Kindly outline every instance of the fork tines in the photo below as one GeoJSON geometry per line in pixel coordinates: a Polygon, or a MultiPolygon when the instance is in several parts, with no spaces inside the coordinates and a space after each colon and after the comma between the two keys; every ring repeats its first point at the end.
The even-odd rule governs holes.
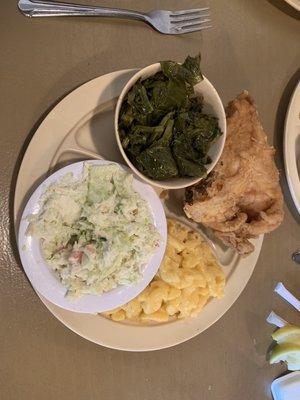
{"type": "Polygon", "coordinates": [[[194,32],[194,31],[211,28],[213,26],[209,23],[211,22],[209,10],[209,7],[203,7],[205,8],[192,9],[177,11],[173,11],[169,14],[172,27],[171,29],[180,33],[194,32]]]}

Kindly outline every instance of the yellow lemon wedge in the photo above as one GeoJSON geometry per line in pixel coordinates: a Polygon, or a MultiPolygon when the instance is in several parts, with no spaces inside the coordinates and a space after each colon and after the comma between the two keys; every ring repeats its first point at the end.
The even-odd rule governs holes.
{"type": "Polygon", "coordinates": [[[300,346],[300,327],[293,325],[287,325],[279,329],[272,334],[272,338],[278,343],[292,343],[299,344],[300,346]]]}
{"type": "Polygon", "coordinates": [[[292,365],[300,364],[300,344],[290,343],[280,343],[282,344],[277,344],[273,349],[270,354],[270,363],[273,364],[282,361],[292,365]]]}

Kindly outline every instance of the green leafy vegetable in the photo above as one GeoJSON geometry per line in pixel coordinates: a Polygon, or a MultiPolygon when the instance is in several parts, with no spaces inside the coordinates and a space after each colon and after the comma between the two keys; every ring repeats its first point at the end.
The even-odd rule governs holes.
{"type": "Polygon", "coordinates": [[[178,170],[170,148],[168,147],[164,147],[156,146],[156,147],[145,149],[136,159],[137,165],[141,171],[151,178],[160,180],[161,179],[166,179],[178,176],[178,170]]]}
{"type": "Polygon", "coordinates": [[[200,68],[200,63],[201,59],[200,54],[195,57],[187,57],[183,64],[179,64],[173,61],[167,61],[161,62],[162,72],[171,80],[179,82],[183,82],[193,86],[203,80],[203,77],[200,68]]]}
{"type": "Polygon", "coordinates": [[[161,62],[162,71],[142,81],[137,82],[128,93],[122,105],[119,120],[119,131],[122,145],[133,164],[144,174],[152,179],[161,180],[184,176],[197,177],[205,175],[206,171],[205,165],[211,162],[208,153],[211,146],[219,137],[222,133],[219,127],[217,118],[202,112],[203,104],[203,97],[194,94],[194,86],[203,79],[200,67],[200,54],[195,57],[188,56],[182,65],[172,61],[165,61],[161,62]]]}

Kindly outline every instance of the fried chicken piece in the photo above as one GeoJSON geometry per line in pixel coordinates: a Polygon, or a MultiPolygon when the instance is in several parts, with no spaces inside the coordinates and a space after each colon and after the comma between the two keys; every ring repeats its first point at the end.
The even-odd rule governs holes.
{"type": "Polygon", "coordinates": [[[217,165],[209,176],[198,184],[186,189],[186,198],[184,209],[187,216],[213,230],[216,236],[220,238],[226,245],[234,248],[240,255],[245,256],[254,251],[254,246],[248,239],[253,238],[260,234],[267,233],[277,228],[283,220],[283,198],[279,182],[279,174],[274,161],[274,149],[267,144],[267,137],[261,125],[255,105],[247,92],[244,92],[229,104],[226,111],[227,115],[227,136],[223,153],[217,165]]]}

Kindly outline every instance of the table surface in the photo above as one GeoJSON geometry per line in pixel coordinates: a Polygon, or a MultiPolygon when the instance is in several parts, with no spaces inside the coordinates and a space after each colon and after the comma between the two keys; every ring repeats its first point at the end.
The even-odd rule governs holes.
{"type": "Polygon", "coordinates": [[[269,366],[265,358],[273,328],[264,322],[271,308],[291,322],[300,323],[300,316],[272,293],[275,282],[282,281],[299,296],[300,269],[291,260],[291,253],[300,247],[300,232],[299,221],[287,190],[282,161],[282,139],[284,119],[290,95],[300,76],[300,29],[299,14],[280,0],[216,0],[206,1],[146,0],[100,1],[104,5],[143,10],[159,8],[171,9],[192,8],[207,4],[211,7],[214,29],[185,36],[162,36],[142,23],[92,19],[26,19],[17,10],[16,0],[2,0],[0,18],[0,118],[1,122],[0,143],[0,185],[1,189],[0,212],[1,271],[0,278],[0,398],[5,400],[60,399],[121,399],[207,400],[270,399],[270,383],[285,370],[282,365],[269,366]],[[110,350],[91,343],[71,332],[52,316],[34,293],[21,268],[13,241],[12,214],[13,193],[17,173],[24,150],[41,119],[55,103],[74,88],[95,77],[115,70],[144,66],[163,59],[183,60],[187,54],[194,54],[201,50],[203,72],[216,86],[225,104],[244,88],[254,97],[270,141],[277,149],[276,161],[281,172],[281,180],[286,202],[284,223],[275,232],[266,236],[260,257],[251,280],[234,306],[212,327],[192,340],[173,348],[151,353],[129,353],[110,350]]]}

